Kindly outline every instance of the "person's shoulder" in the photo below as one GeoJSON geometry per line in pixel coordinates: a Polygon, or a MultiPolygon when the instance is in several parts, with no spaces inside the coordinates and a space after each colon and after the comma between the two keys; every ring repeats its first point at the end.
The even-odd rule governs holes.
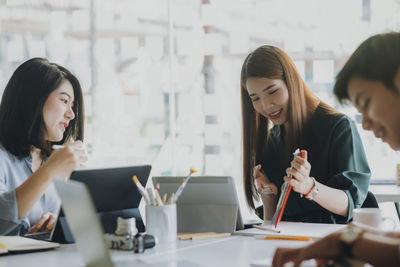
{"type": "Polygon", "coordinates": [[[354,125],[354,121],[346,115],[337,111],[334,109],[327,109],[319,106],[315,113],[314,120],[318,125],[322,125],[329,128],[334,128],[338,126],[346,127],[350,127],[354,125]]]}
{"type": "Polygon", "coordinates": [[[17,160],[18,160],[18,158],[7,150],[0,142],[0,162],[4,163],[7,162],[13,162],[17,160]]]}

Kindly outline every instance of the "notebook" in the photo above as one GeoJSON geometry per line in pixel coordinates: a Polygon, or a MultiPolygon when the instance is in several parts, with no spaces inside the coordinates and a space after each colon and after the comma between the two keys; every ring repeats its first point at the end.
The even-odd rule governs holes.
{"type": "Polygon", "coordinates": [[[19,253],[38,251],[46,250],[51,249],[57,248],[60,246],[58,243],[36,240],[19,236],[0,236],[0,254],[19,253]]]}

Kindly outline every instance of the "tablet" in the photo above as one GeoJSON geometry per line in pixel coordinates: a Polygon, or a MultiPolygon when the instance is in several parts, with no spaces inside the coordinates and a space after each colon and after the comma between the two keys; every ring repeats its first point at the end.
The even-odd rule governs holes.
{"type": "Polygon", "coordinates": [[[141,198],[136,186],[132,180],[132,176],[136,175],[143,186],[145,186],[151,169],[151,165],[142,165],[138,166],[134,166],[110,168],[92,169],[85,169],[73,171],[70,177],[71,180],[80,181],[87,185],[95,206],[97,212],[106,212],[134,208],[138,208],[141,198]]]}
{"type": "MultiPolygon", "coordinates": [[[[227,232],[232,233],[237,229],[243,229],[243,221],[240,213],[238,200],[234,180],[228,176],[196,176],[191,178],[177,201],[177,212],[178,232],[227,232]]],[[[160,176],[158,177],[153,177],[153,184],[159,183],[161,196],[167,193],[169,197],[172,192],[176,192],[183,177],[160,176]]]]}

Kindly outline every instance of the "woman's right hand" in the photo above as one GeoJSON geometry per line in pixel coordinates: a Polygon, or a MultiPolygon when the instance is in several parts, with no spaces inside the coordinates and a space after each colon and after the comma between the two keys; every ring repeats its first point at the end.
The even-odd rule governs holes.
{"type": "Polygon", "coordinates": [[[46,162],[42,167],[47,169],[49,175],[53,178],[68,178],[74,169],[80,167],[84,167],[84,163],[88,160],[87,159],[86,151],[82,142],[80,141],[76,141],[74,142],[66,143],[63,148],[54,150],[46,162]]]}
{"type": "Polygon", "coordinates": [[[277,195],[278,192],[277,187],[275,184],[271,183],[261,170],[261,165],[259,164],[254,167],[253,174],[254,182],[256,186],[257,190],[260,194],[264,191],[264,192],[269,190],[272,194],[277,195]]]}

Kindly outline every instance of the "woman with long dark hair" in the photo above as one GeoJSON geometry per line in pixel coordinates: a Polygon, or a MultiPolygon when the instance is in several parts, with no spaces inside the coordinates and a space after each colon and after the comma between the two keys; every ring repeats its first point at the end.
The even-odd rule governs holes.
{"type": "Polygon", "coordinates": [[[241,77],[242,110],[243,122],[243,157],[244,187],[248,205],[254,209],[253,198],[257,199],[260,194],[264,205],[264,220],[270,220],[275,211],[277,198],[281,193],[281,186],[285,180],[292,186],[294,192],[290,194],[282,220],[321,223],[347,223],[352,217],[352,210],[362,205],[368,191],[370,172],[361,141],[355,125],[352,120],[321,101],[309,90],[299,74],[293,62],[285,52],[276,47],[266,45],[258,48],[247,56],[242,66],[241,77]],[[298,148],[302,150],[306,157],[297,156],[293,158],[292,153],[298,148]]]}
{"type": "Polygon", "coordinates": [[[75,168],[79,167],[87,160],[83,144],[84,128],[83,130],[84,117],[83,98],[80,84],[76,77],[65,68],[41,58],[34,58],[25,62],[16,69],[9,81],[4,91],[0,107],[0,235],[22,235],[28,232],[35,232],[41,230],[51,230],[54,225],[60,202],[52,182],[52,178],[67,178],[75,168]],[[58,145],[57,150],[53,150],[54,145],[58,145]]]}

